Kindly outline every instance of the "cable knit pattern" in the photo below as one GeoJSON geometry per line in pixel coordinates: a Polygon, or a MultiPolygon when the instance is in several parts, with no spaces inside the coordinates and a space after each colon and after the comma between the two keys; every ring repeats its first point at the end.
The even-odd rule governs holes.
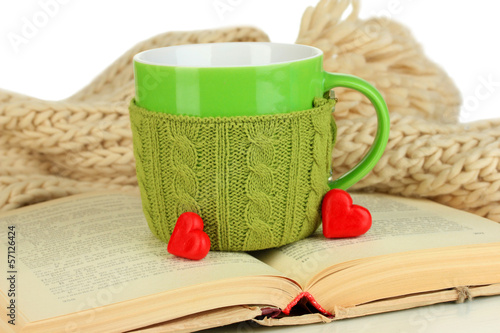
{"type": "Polygon", "coordinates": [[[257,250],[284,245],[308,236],[316,229],[321,220],[319,212],[322,198],[328,189],[327,182],[335,132],[332,112],[336,101],[319,98],[314,101],[314,108],[285,114],[271,115],[206,118],[172,115],[147,110],[139,107],[132,101],[130,105],[130,117],[132,125],[135,158],[144,211],[152,232],[165,242],[169,239],[179,215],[187,211],[197,212],[202,218],[214,250],[240,251],[257,250]]]}
{"type": "MultiPolygon", "coordinates": [[[[331,159],[332,150],[336,137],[336,129],[335,122],[325,122],[323,118],[319,115],[314,115],[311,120],[315,135],[314,136],[312,155],[311,178],[313,179],[312,183],[314,184],[311,189],[306,206],[306,221],[320,221],[321,215],[321,209],[318,209],[317,204],[318,200],[321,201],[324,195],[329,189],[327,183],[320,180],[324,179],[325,172],[329,173],[331,169],[331,165],[325,167],[324,158],[331,159]],[[333,142],[329,140],[330,133],[333,133],[333,142]],[[322,144],[325,142],[329,143],[326,145],[322,144]]],[[[306,235],[312,233],[319,225],[314,226],[311,231],[308,227],[312,227],[305,223],[301,234],[306,235]]],[[[323,105],[327,101],[323,100],[318,100],[319,105],[323,105]]]]}
{"type": "MultiPolygon", "coordinates": [[[[386,151],[376,166],[365,178],[355,185],[355,189],[391,193],[395,195],[425,197],[500,222],[500,120],[486,120],[471,124],[457,124],[461,100],[459,92],[447,73],[429,59],[408,29],[393,20],[374,17],[366,19],[359,19],[360,4],[355,0],[320,0],[317,6],[305,9],[296,43],[315,46],[324,51],[324,70],[356,75],[372,83],[384,96],[391,114],[391,132],[386,151]]],[[[224,29],[164,33],[146,40],[128,50],[86,87],[68,99],[57,101],[42,100],[0,89],[0,210],[10,210],[22,206],[78,193],[108,189],[133,190],[145,182],[136,177],[128,108],[130,100],[134,95],[132,56],[143,50],[172,45],[200,43],[248,41],[270,41],[264,32],[254,28],[237,27],[224,29]]],[[[335,113],[338,130],[337,141],[333,154],[334,178],[351,169],[369,149],[376,131],[376,119],[373,107],[367,99],[357,92],[336,87],[337,102],[335,113]]],[[[282,185],[292,176],[278,162],[274,176],[274,192],[287,191],[282,185]]],[[[280,222],[301,218],[292,205],[276,212],[273,224],[276,229],[280,222]]],[[[244,188],[233,183],[214,183],[221,191],[231,197],[245,197],[244,188]]],[[[203,187],[198,186],[199,205],[206,208],[205,214],[217,211],[203,187]]],[[[238,179],[245,176],[236,169],[245,170],[241,161],[226,161],[223,167],[230,166],[238,179]]],[[[223,141],[198,151],[198,158],[224,146],[223,141]]],[[[196,172],[206,179],[216,180],[214,168],[196,172]]],[[[208,225],[212,240],[218,244],[218,233],[208,225]]],[[[298,137],[292,136],[287,141],[287,148],[298,143],[298,137]]],[[[274,161],[291,152],[275,151],[274,161]]],[[[232,154],[241,148],[237,142],[228,148],[232,154]]],[[[147,158],[136,144],[134,154],[147,158]]],[[[209,129],[199,127],[199,136],[209,133],[209,129]]],[[[232,135],[234,128],[224,128],[225,135],[232,135]]],[[[294,131],[299,129],[299,123],[290,122],[294,131]]],[[[147,197],[142,196],[143,203],[150,205],[147,197]]],[[[222,236],[229,230],[220,229],[222,236]]]]}
{"type": "Polygon", "coordinates": [[[160,153],[158,161],[158,172],[164,172],[163,168],[167,165],[166,169],[172,172],[164,181],[171,181],[173,186],[173,193],[176,198],[174,202],[175,207],[174,214],[174,218],[176,218],[185,212],[192,212],[199,213],[199,208],[194,198],[197,193],[197,181],[194,169],[197,164],[197,152],[193,143],[198,137],[198,126],[186,127],[173,125],[181,125],[174,123],[170,123],[171,127],[167,127],[170,124],[162,123],[157,126],[159,133],[165,133],[167,141],[162,141],[160,136],[157,141],[160,145],[156,150],[152,150],[152,154],[160,153]],[[166,149],[166,154],[162,153],[166,149]]]}
{"type": "Polygon", "coordinates": [[[245,210],[244,221],[248,230],[244,243],[244,248],[252,246],[265,248],[267,242],[274,243],[274,236],[272,230],[272,225],[268,224],[272,215],[273,205],[272,199],[270,195],[274,187],[274,178],[273,171],[274,167],[275,145],[273,141],[275,135],[274,130],[276,123],[267,122],[265,123],[258,123],[253,127],[245,128],[248,139],[250,143],[247,156],[248,177],[245,185],[248,202],[245,210]]]}

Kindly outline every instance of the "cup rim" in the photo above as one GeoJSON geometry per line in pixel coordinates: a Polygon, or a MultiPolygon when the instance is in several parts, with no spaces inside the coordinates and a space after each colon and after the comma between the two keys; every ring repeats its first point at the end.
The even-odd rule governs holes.
{"type": "Polygon", "coordinates": [[[134,63],[141,63],[147,65],[166,67],[195,68],[238,68],[261,67],[273,66],[282,64],[299,62],[323,56],[323,51],[320,49],[312,46],[301,44],[285,43],[263,42],[226,42],[222,43],[203,43],[178,45],[156,48],[145,50],[134,55],[133,60],[134,63]],[[264,64],[225,65],[207,66],[202,65],[198,66],[194,65],[181,65],[156,62],[144,58],[149,55],[160,52],[165,52],[166,49],[171,50],[183,48],[197,48],[210,46],[211,47],[222,47],[227,45],[236,46],[236,47],[246,45],[270,45],[273,47],[289,47],[303,50],[308,49],[314,52],[311,56],[301,57],[289,60],[272,62],[264,64]]]}

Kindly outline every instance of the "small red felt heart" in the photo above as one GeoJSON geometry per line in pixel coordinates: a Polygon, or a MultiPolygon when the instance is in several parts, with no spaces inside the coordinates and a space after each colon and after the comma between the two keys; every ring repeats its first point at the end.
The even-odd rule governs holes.
{"type": "Polygon", "coordinates": [[[338,189],[333,189],[328,192],[323,199],[322,206],[323,233],[326,238],[335,238],[354,237],[359,236],[367,232],[370,228],[372,224],[372,218],[369,210],[364,207],[358,205],[354,205],[351,196],[345,191],[338,189]]]}
{"type": "Polygon", "coordinates": [[[203,230],[203,221],[198,214],[190,212],[185,212],[179,216],[169,241],[167,249],[169,253],[181,257],[193,260],[199,260],[204,258],[208,253],[210,249],[210,240],[207,234],[203,230]]]}

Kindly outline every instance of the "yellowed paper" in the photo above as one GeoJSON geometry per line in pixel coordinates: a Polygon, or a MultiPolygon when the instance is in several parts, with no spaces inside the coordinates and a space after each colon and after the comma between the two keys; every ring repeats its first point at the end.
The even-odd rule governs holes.
{"type": "MultiPolygon", "coordinates": [[[[71,313],[105,306],[114,303],[171,290],[219,280],[245,276],[268,275],[283,275],[246,253],[211,252],[202,261],[192,261],[172,256],[168,253],[166,244],[156,239],[149,229],[143,216],[139,196],[114,193],[97,196],[87,195],[71,197],[40,206],[21,209],[0,216],[0,257],[6,258],[7,226],[16,225],[17,245],[16,249],[17,291],[17,303],[22,305],[22,312],[29,322],[36,321],[71,313]]],[[[1,278],[0,289],[6,299],[7,280],[1,278]]],[[[97,313],[91,312],[85,320],[92,320],[91,316],[97,313]]]]}
{"type": "Polygon", "coordinates": [[[261,308],[257,306],[232,306],[234,307],[229,307],[217,309],[195,314],[181,318],[132,331],[129,333],[166,333],[175,332],[179,333],[186,332],[191,332],[216,327],[223,326],[252,319],[261,315],[262,313],[261,308]]]}
{"type": "Polygon", "coordinates": [[[339,239],[326,239],[320,229],[311,237],[278,249],[257,253],[256,257],[292,278],[303,286],[316,274],[324,269],[333,265],[357,259],[414,250],[463,245],[496,242],[500,241],[500,224],[491,221],[466,212],[460,211],[426,200],[417,200],[378,194],[353,194],[353,202],[368,208],[372,214],[373,222],[372,228],[364,235],[355,238],[339,239]]]}

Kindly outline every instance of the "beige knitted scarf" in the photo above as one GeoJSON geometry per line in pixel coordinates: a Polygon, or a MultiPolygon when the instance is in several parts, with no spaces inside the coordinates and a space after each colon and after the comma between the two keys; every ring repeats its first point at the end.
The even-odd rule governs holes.
{"type": "MultiPolygon", "coordinates": [[[[297,43],[316,46],[325,52],[324,68],[329,71],[354,74],[371,82],[383,93],[391,113],[391,133],[386,152],[374,170],[353,188],[409,196],[426,197],[457,208],[467,210],[500,222],[500,120],[479,122],[465,125],[457,123],[460,101],[459,92],[446,74],[426,57],[407,29],[392,20],[375,18],[361,21],[358,17],[359,6],[356,0],[323,0],[314,8],[308,8],[303,16],[297,43]],[[343,14],[350,11],[349,15],[342,20],[343,14]]],[[[89,85],[71,97],[60,101],[46,101],[0,90],[0,210],[7,210],[33,203],[78,193],[103,189],[137,189],[128,110],[128,104],[134,93],[132,58],[139,51],[164,46],[193,43],[250,41],[268,41],[267,35],[255,28],[240,27],[205,31],[164,33],[140,43],[120,57],[89,85]]],[[[338,142],[333,154],[334,174],[341,174],[353,167],[367,151],[373,140],[376,129],[376,119],[372,106],[361,94],[343,89],[335,89],[339,100],[335,114],[338,126],[338,142]]]]}

